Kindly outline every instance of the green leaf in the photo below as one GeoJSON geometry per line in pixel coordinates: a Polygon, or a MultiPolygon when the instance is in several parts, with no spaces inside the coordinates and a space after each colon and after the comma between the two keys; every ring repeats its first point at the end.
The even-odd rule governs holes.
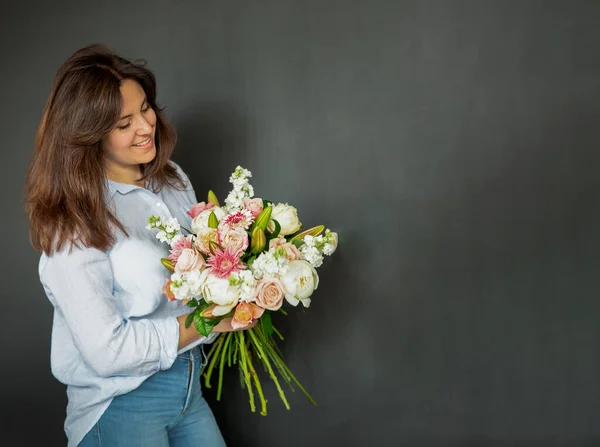
{"type": "Polygon", "coordinates": [[[185,328],[189,328],[193,320],[195,315],[195,311],[193,311],[186,317],[185,324],[185,328]]]}
{"type": "Polygon", "coordinates": [[[272,205],[273,202],[269,201],[270,200],[263,199],[263,209],[267,207],[272,205]]]}
{"type": "Polygon", "coordinates": [[[197,307],[199,305],[198,301],[194,298],[192,298],[187,304],[187,306],[192,307],[197,307]]]}
{"type": "Polygon", "coordinates": [[[272,320],[271,319],[270,311],[266,310],[263,314],[260,319],[264,335],[267,337],[271,335],[273,332],[272,320]]]}
{"type": "Polygon", "coordinates": [[[202,317],[198,308],[194,314],[193,321],[197,331],[204,336],[208,336],[211,332],[214,327],[218,324],[221,318],[209,319],[202,317]]]}
{"type": "Polygon", "coordinates": [[[280,308],[279,311],[280,312],[284,315],[286,316],[289,314],[282,308],[280,308]]]}
{"type": "Polygon", "coordinates": [[[272,234],[271,232],[270,238],[276,238],[279,234],[281,230],[281,226],[277,220],[276,219],[272,219],[275,225],[275,229],[272,234]]]}

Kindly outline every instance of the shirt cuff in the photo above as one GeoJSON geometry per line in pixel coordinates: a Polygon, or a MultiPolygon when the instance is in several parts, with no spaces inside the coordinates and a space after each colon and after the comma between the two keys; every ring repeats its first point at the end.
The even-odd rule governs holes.
{"type": "Polygon", "coordinates": [[[161,337],[162,342],[160,359],[159,362],[159,370],[167,370],[172,366],[178,354],[177,350],[179,341],[179,323],[176,317],[168,318],[165,321],[164,331],[161,337]]]}

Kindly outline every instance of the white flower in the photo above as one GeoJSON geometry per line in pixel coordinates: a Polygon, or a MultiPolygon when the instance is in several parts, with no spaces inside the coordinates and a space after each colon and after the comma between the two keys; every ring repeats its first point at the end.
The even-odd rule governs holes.
{"type": "MultiPolygon", "coordinates": [[[[281,227],[279,235],[284,236],[292,234],[299,230],[302,225],[298,217],[296,208],[286,203],[280,203],[272,208],[271,218],[278,221],[281,227]]],[[[269,226],[270,230],[274,229],[274,225],[270,221],[269,226]]]]}
{"type": "Polygon", "coordinates": [[[288,270],[289,262],[285,256],[278,257],[272,252],[263,252],[251,264],[250,268],[256,279],[260,279],[266,276],[280,276],[285,274],[288,270]]]}
{"type": "Polygon", "coordinates": [[[196,216],[192,221],[192,231],[196,234],[198,234],[202,228],[208,228],[208,221],[210,216],[213,211],[218,221],[222,219],[226,215],[225,211],[221,208],[216,206],[205,210],[196,216]]]}
{"type": "Polygon", "coordinates": [[[240,301],[249,302],[255,301],[256,297],[256,287],[257,281],[254,277],[252,272],[248,270],[244,270],[232,274],[229,279],[231,285],[235,286],[238,288],[240,296],[240,301]]]}
{"type": "Polygon", "coordinates": [[[198,271],[192,271],[190,272],[176,272],[171,275],[171,289],[177,300],[189,299],[201,295],[201,277],[198,271]]]}
{"type": "Polygon", "coordinates": [[[317,268],[321,266],[323,261],[323,256],[319,250],[315,247],[311,245],[305,244],[300,247],[300,252],[302,256],[302,259],[310,263],[313,267],[317,268]]]}
{"type": "Polygon", "coordinates": [[[213,309],[212,314],[214,316],[220,316],[225,315],[238,304],[240,298],[240,294],[237,287],[231,285],[229,279],[219,278],[211,274],[209,270],[204,270],[201,275],[200,281],[201,283],[201,294],[207,302],[216,304],[217,306],[213,309]]]}
{"type": "Polygon", "coordinates": [[[310,297],[317,288],[319,283],[319,277],[316,271],[307,261],[300,260],[290,262],[288,272],[281,278],[281,282],[285,290],[285,299],[295,307],[300,301],[305,307],[309,307],[311,301],[310,297]]]}

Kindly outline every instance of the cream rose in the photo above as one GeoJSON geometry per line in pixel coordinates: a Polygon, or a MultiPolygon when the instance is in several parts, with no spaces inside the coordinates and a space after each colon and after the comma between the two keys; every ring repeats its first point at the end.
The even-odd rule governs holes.
{"type": "MultiPolygon", "coordinates": [[[[284,236],[292,234],[298,231],[302,225],[298,217],[296,208],[286,203],[279,203],[273,207],[272,211],[271,218],[278,221],[281,227],[279,235],[284,236]]],[[[270,220],[269,225],[269,229],[271,232],[275,228],[273,223],[270,220]]]]}
{"type": "Polygon", "coordinates": [[[300,300],[305,307],[309,307],[311,301],[310,297],[317,288],[319,281],[319,277],[315,269],[307,262],[303,260],[297,260],[289,262],[289,267],[287,272],[281,279],[285,292],[285,298],[291,305],[296,306],[300,300]]]}
{"type": "Polygon", "coordinates": [[[180,273],[185,272],[189,272],[195,270],[200,270],[204,265],[204,259],[195,249],[185,248],[181,252],[175,265],[175,271],[180,273]]]}
{"type": "Polygon", "coordinates": [[[196,216],[192,221],[192,230],[196,235],[203,228],[208,228],[208,221],[211,213],[214,212],[217,220],[221,220],[226,214],[222,208],[215,206],[209,209],[206,209],[196,216]]]}
{"type": "Polygon", "coordinates": [[[239,299],[239,293],[236,287],[231,286],[228,279],[217,278],[217,277],[211,274],[209,270],[204,270],[200,278],[201,285],[200,290],[202,295],[205,299],[208,302],[216,304],[216,306],[212,311],[212,316],[221,316],[226,314],[232,310],[238,303],[239,299]]]}
{"type": "Polygon", "coordinates": [[[285,291],[281,282],[279,279],[266,277],[258,281],[256,288],[256,296],[255,301],[257,305],[263,308],[274,311],[278,310],[282,306],[285,291]]]}
{"type": "Polygon", "coordinates": [[[206,228],[200,228],[196,235],[198,235],[194,243],[197,248],[204,254],[210,254],[210,242],[218,243],[219,241],[217,229],[205,227],[206,228]]]}

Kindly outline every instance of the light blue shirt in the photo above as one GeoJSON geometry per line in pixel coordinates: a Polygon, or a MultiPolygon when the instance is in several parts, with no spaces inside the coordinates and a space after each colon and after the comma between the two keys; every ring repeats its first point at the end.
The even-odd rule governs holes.
{"type": "Polygon", "coordinates": [[[68,403],[65,427],[69,447],[75,447],[100,418],[114,397],[133,390],[154,373],[170,368],[177,355],[199,344],[212,342],[218,334],[203,337],[178,352],[179,325],[176,317],[192,310],[178,301],[169,302],[161,291],[169,273],[160,262],[160,258],[169,256],[169,247],[155,238],[156,229],[148,230],[146,226],[149,215],[158,215],[164,218],[176,217],[183,227],[191,228],[191,219],[186,213],[197,201],[194,191],[188,179],[179,166],[175,165],[187,186],[182,192],[166,185],[157,195],[148,189],[107,180],[107,201],[129,234],[129,239],[120,231],[116,231],[116,243],[106,252],[91,248],[66,248],[49,257],[42,253],[39,266],[40,279],[48,298],[54,307],[51,350],[51,367],[53,375],[67,386],[68,403]]]}

